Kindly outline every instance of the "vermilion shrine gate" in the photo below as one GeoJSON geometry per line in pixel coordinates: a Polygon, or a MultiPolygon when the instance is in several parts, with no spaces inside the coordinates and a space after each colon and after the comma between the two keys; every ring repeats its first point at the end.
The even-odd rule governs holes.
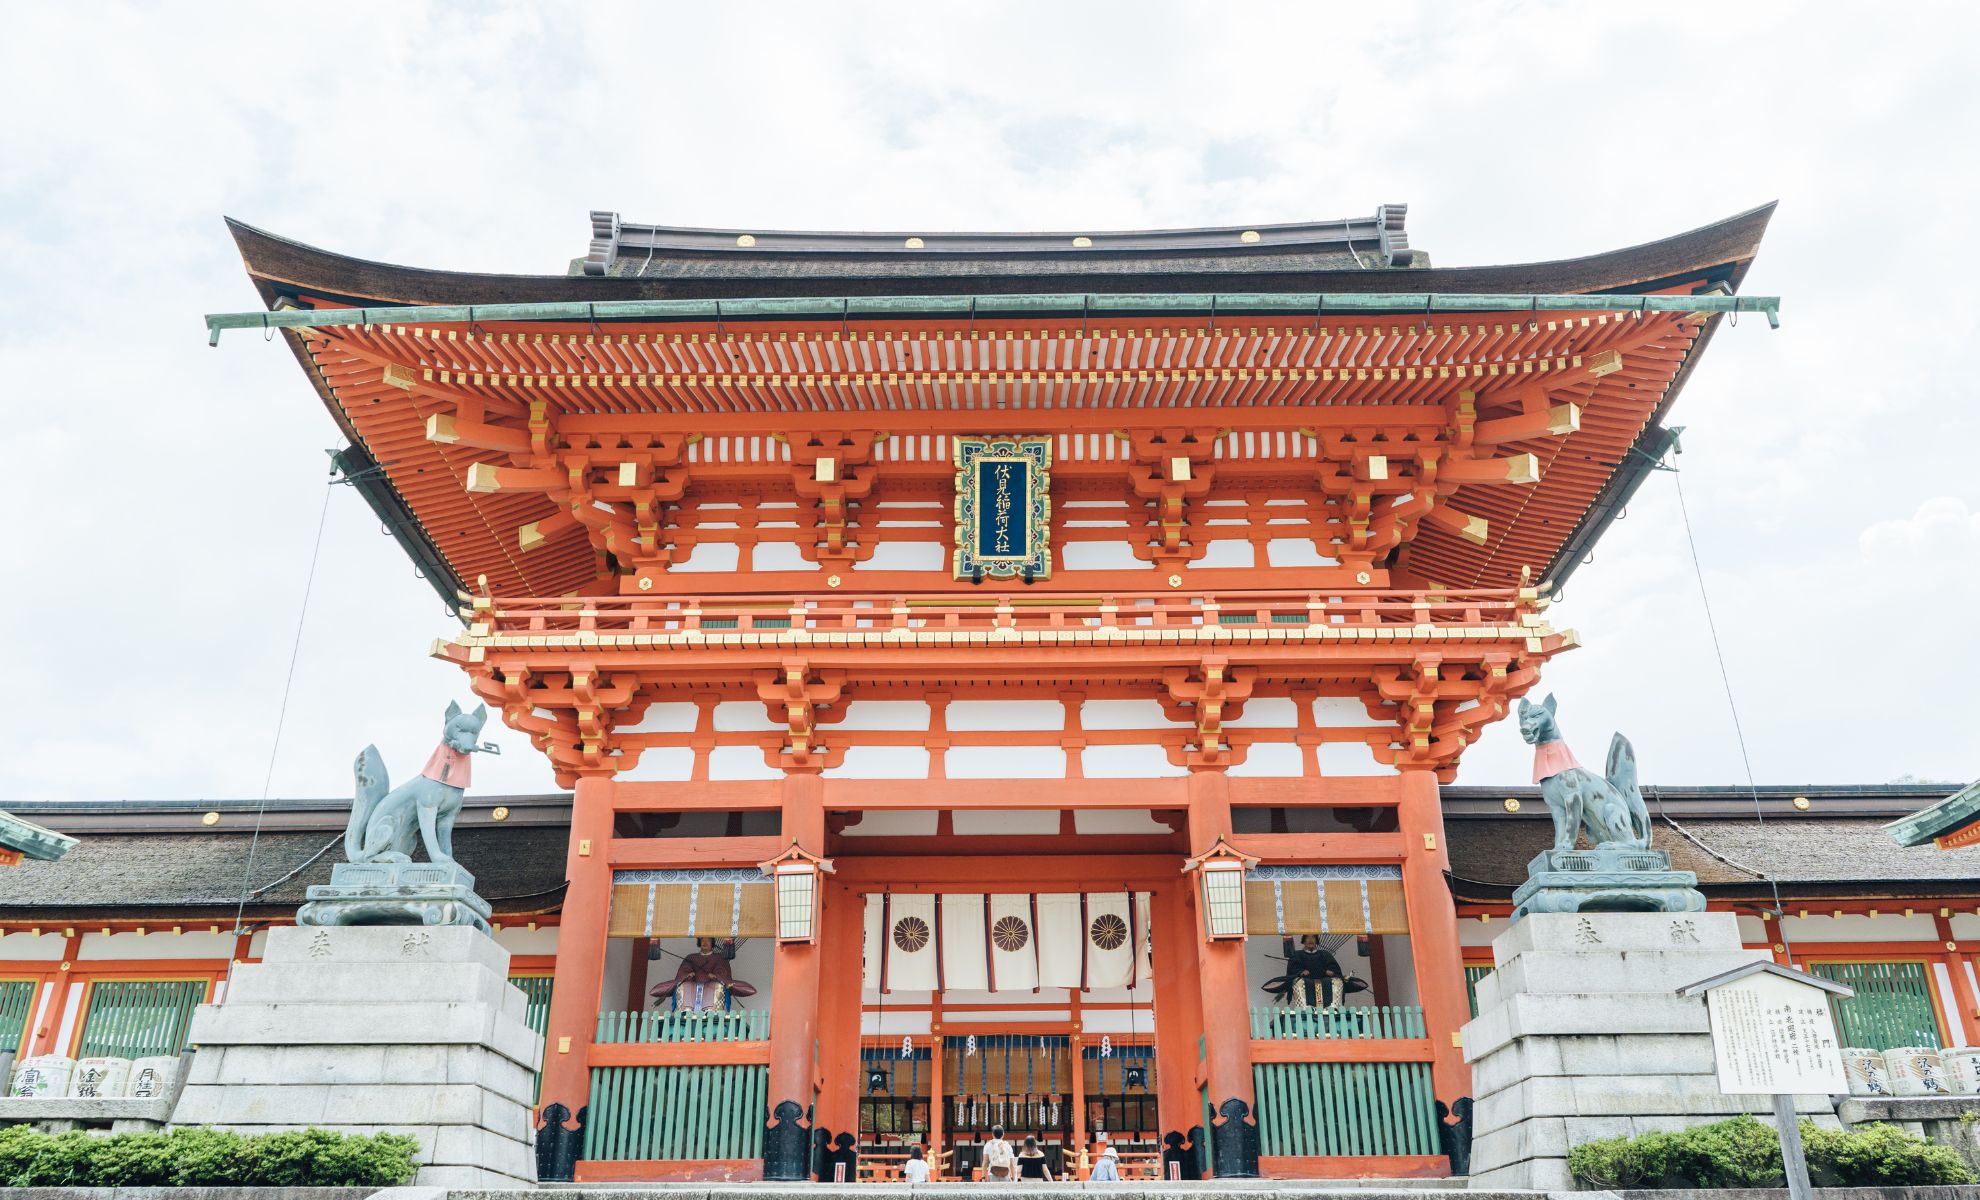
{"type": "Polygon", "coordinates": [[[1151,1171],[1166,1143],[1184,1175],[1441,1175],[1464,1153],[1470,1082],[1454,1034],[1469,1015],[1437,793],[1465,751],[1575,638],[1547,621],[1547,599],[1671,438],[1660,420],[1720,314],[1772,308],[1734,295],[1768,211],[1625,251],[1551,264],[1447,270],[1409,249],[1397,206],[1371,219],[1291,226],[1083,235],[791,234],[640,227],[595,213],[592,251],[565,276],[502,277],[413,270],[337,257],[236,225],[241,252],[271,312],[215,324],[279,327],[351,443],[341,462],[466,624],[433,649],[547,756],[575,801],[537,1136],[550,1174],[581,1178],[804,1177],[838,1133],[880,1161],[919,1140],[962,1175],[991,1123],[1042,1136],[1068,1169],[1103,1135],[1151,1171]],[[644,1011],[649,954],[687,954],[695,937],[742,940],[728,971],[761,990],[709,1013],[644,1011]],[[1311,933],[1368,986],[1334,1009],[1269,1003],[1281,940],[1311,933]]]}

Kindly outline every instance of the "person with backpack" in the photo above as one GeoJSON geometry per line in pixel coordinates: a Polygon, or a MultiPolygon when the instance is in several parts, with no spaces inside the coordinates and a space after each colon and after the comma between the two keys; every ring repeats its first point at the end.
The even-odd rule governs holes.
{"type": "Polygon", "coordinates": [[[1012,1182],[1016,1177],[1016,1155],[1010,1143],[1005,1140],[1003,1126],[997,1125],[991,1128],[991,1138],[982,1145],[982,1161],[985,1181],[1000,1182],[1012,1182]]]}

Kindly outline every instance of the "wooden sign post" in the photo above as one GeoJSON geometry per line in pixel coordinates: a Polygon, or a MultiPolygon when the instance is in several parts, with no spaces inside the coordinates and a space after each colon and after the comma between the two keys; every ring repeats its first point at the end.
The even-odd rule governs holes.
{"type": "Polygon", "coordinates": [[[1720,1090],[1727,1095],[1772,1095],[1790,1200],[1810,1200],[1810,1184],[1794,1104],[1795,1094],[1844,1094],[1849,1090],[1829,1001],[1830,995],[1853,996],[1852,988],[1769,962],[1757,962],[1679,989],[1679,996],[1704,996],[1708,1009],[1720,1090]]]}

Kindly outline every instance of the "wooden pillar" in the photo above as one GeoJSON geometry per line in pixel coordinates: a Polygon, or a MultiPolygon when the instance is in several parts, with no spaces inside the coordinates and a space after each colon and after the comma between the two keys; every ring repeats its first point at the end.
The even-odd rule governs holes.
{"type": "Polygon", "coordinates": [[[1936,932],[1947,949],[1946,965],[1957,1007],[1958,1028],[1951,1030],[1954,1040],[1952,1044],[1963,1045],[1980,1044],[1980,1000],[1965,965],[1969,956],[1961,950],[1955,938],[1949,916],[1935,915],[1936,932]]]}
{"type": "MultiPolygon", "coordinates": [[[[818,1019],[822,939],[810,943],[780,942],[776,945],[771,986],[771,1028],[768,1079],[768,1123],[763,1144],[765,1180],[773,1181],[805,1180],[811,1175],[813,1108],[817,1091],[818,1019]]],[[[825,840],[821,777],[815,772],[787,772],[782,785],[782,837],[808,853],[822,856],[825,840]]]]}
{"type": "Polygon", "coordinates": [[[835,969],[823,973],[820,983],[818,1012],[819,1070],[822,1080],[812,1127],[832,1135],[843,1130],[858,1136],[858,1112],[865,1076],[860,1055],[862,987],[861,957],[863,897],[848,887],[826,884],[821,922],[820,953],[835,969]]]}
{"type": "Polygon", "coordinates": [[[546,1032],[540,1092],[541,1125],[537,1133],[539,1178],[569,1182],[581,1153],[590,1079],[588,1061],[601,1002],[612,881],[608,850],[613,826],[614,783],[609,776],[581,776],[574,793],[566,870],[567,888],[562,908],[554,989],[546,1032]]]}
{"type": "Polygon", "coordinates": [[[1087,1131],[1086,1095],[1084,1073],[1084,1054],[1085,1042],[1083,1034],[1076,1032],[1069,1038],[1072,1067],[1070,1092],[1072,1121],[1066,1142],[1062,1145],[1061,1171],[1068,1178],[1076,1178],[1078,1163],[1086,1145],[1087,1131]]]}
{"type": "Polygon", "coordinates": [[[1201,1104],[1196,1077],[1203,1026],[1200,984],[1198,974],[1200,937],[1189,885],[1180,878],[1174,883],[1156,888],[1151,899],[1152,969],[1155,990],[1154,1007],[1158,1116],[1163,1144],[1168,1145],[1172,1135],[1194,1149],[1202,1145],[1201,1104]]]}
{"type": "Polygon", "coordinates": [[[59,962],[54,966],[49,987],[38,987],[29,1019],[34,1023],[24,1056],[37,1056],[56,1053],[55,1043],[62,1025],[72,989],[76,986],[73,977],[74,966],[78,959],[82,939],[79,933],[65,935],[64,952],[59,962]]]}
{"type": "Polygon", "coordinates": [[[1457,1041],[1458,1030],[1470,1019],[1455,905],[1445,878],[1449,863],[1437,780],[1433,770],[1405,769],[1398,779],[1398,818],[1406,849],[1402,866],[1404,892],[1418,992],[1431,1045],[1433,1090],[1437,1099],[1454,1113],[1457,1100],[1470,1098],[1472,1077],[1457,1041]]]}
{"type": "MultiPolygon", "coordinates": [[[[930,1173],[939,1173],[945,1133],[945,1066],[946,1058],[940,1019],[931,1017],[930,1058],[929,1114],[925,1152],[931,1161],[930,1173]]],[[[959,1057],[958,1070],[955,1086],[957,1093],[962,1090],[963,1065],[959,1057]]],[[[936,992],[931,1013],[939,1012],[940,994],[936,992]]]]}
{"type": "Polygon", "coordinates": [[[631,963],[628,979],[626,1011],[643,1012],[647,1005],[647,992],[649,955],[659,939],[638,938],[632,941],[631,963]]]}
{"type": "MultiPolygon", "coordinates": [[[[1204,1032],[1206,1078],[1212,1113],[1211,1143],[1215,1159],[1209,1166],[1217,1177],[1256,1177],[1258,1170],[1259,1142],[1250,1048],[1249,1002],[1244,939],[1208,939],[1200,920],[1192,924],[1191,935],[1198,939],[1198,974],[1204,1032]]],[[[1223,770],[1194,770],[1189,779],[1191,854],[1203,854],[1231,830],[1228,782],[1223,770]]]]}

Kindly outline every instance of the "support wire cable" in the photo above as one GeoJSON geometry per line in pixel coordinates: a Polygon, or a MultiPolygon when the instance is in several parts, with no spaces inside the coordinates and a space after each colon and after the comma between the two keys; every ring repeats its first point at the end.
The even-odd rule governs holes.
{"type": "Polygon", "coordinates": [[[267,804],[286,720],[309,603],[318,566],[328,511],[335,484],[344,481],[333,480],[326,485],[299,610],[262,789],[256,812],[256,818],[244,867],[234,929],[236,938],[243,933],[244,908],[250,894],[250,883],[267,804]]]}
{"type": "MultiPolygon", "coordinates": [[[[1683,490],[1681,473],[1673,468],[1672,475],[1688,546],[1712,644],[1728,705],[1750,795],[1753,802],[1757,828],[1764,834],[1765,817],[1734,692],[1709,596],[1683,490]]],[[[1792,941],[1785,926],[1786,915],[1777,878],[1772,871],[1754,873],[1767,882],[1772,893],[1774,922],[1778,930],[1779,941],[1792,962],[1792,941]]],[[[1731,860],[1705,847],[1714,857],[1736,866],[1731,860]]],[[[1689,840],[1703,844],[1686,831],[1679,829],[1689,840]]],[[[1666,816],[1666,822],[1678,827],[1666,816]]]]}

